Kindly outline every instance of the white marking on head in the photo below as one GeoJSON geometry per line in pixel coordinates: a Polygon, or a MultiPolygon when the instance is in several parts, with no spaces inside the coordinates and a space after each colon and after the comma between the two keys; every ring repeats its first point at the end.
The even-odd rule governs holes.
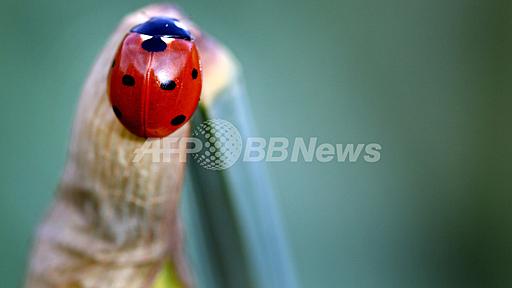
{"type": "Polygon", "coordinates": [[[166,37],[161,37],[161,40],[165,42],[167,44],[168,44],[175,40],[174,38],[166,37]]]}
{"type": "Polygon", "coordinates": [[[142,34],[140,34],[140,36],[142,40],[143,41],[147,40],[153,37],[153,36],[142,34]]]}

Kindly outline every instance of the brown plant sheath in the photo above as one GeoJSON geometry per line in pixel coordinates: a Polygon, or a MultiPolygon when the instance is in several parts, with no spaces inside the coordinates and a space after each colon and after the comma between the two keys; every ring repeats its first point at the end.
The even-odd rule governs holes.
{"type": "MultiPolygon", "coordinates": [[[[48,214],[37,231],[26,280],[26,287],[108,287],[112,288],[149,287],[164,261],[171,259],[184,287],[191,287],[191,281],[183,259],[178,212],[178,206],[183,180],[185,164],[178,161],[179,154],[172,154],[170,162],[153,163],[151,155],[145,155],[140,162],[134,163],[135,151],[143,145],[145,139],[134,136],[123,127],[116,118],[109,103],[106,85],[107,74],[114,54],[121,40],[131,27],[157,15],[179,18],[191,27],[200,52],[204,79],[201,104],[210,103],[215,96],[230,83],[236,65],[228,51],[211,38],[203,34],[174,7],[169,5],[151,5],[134,12],[123,19],[98,57],[84,85],[75,118],[66,166],[54,200],[48,214]]],[[[188,135],[190,128],[188,123],[169,137],[182,137],[188,135]]],[[[175,142],[171,148],[181,150],[175,142]]]]}

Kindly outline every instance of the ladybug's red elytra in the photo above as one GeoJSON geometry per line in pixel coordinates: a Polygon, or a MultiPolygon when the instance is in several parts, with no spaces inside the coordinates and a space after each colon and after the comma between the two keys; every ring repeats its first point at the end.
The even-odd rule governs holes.
{"type": "Polygon", "coordinates": [[[115,115],[126,128],[135,135],[142,137],[164,137],[175,131],[191,118],[198,104],[201,92],[202,78],[198,51],[190,33],[179,20],[173,18],[159,17],[154,17],[135,27],[124,38],[118,49],[112,64],[108,79],[108,94],[115,115]]]}

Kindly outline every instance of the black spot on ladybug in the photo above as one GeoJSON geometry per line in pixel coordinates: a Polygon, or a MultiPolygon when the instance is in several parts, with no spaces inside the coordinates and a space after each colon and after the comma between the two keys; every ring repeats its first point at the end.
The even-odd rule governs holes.
{"type": "Polygon", "coordinates": [[[170,123],[172,124],[170,125],[176,126],[181,124],[185,121],[186,117],[185,116],[181,114],[182,115],[179,115],[173,118],[170,123]]]}
{"type": "Polygon", "coordinates": [[[192,71],[192,78],[195,79],[198,77],[198,70],[194,68],[192,71]]]}
{"type": "Polygon", "coordinates": [[[134,86],[135,84],[135,80],[133,76],[126,74],[122,77],[122,81],[123,85],[128,86],[134,86]]]}
{"type": "Polygon", "coordinates": [[[114,113],[118,119],[121,119],[122,117],[122,113],[118,107],[117,106],[113,106],[113,109],[114,113]]]}
{"type": "Polygon", "coordinates": [[[112,69],[115,65],[115,57],[112,62],[111,67],[112,69]]]}
{"type": "Polygon", "coordinates": [[[172,90],[176,88],[176,84],[175,81],[170,80],[166,82],[162,82],[160,85],[160,88],[163,90],[172,90]]]}
{"type": "Polygon", "coordinates": [[[159,52],[163,51],[167,48],[167,44],[159,37],[152,37],[142,42],[142,45],[141,45],[143,49],[149,52],[159,52]]]}

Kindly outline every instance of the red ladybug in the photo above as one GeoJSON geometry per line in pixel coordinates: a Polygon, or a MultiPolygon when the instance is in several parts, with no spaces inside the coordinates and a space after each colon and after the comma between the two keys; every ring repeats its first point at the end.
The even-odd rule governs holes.
{"type": "Polygon", "coordinates": [[[120,45],[113,61],[108,84],[109,97],[114,113],[120,121],[130,132],[141,137],[164,137],[175,131],[190,119],[198,104],[202,85],[201,70],[198,52],[190,33],[177,19],[162,17],[154,17],[146,22],[136,26],[127,34],[120,45]]]}

